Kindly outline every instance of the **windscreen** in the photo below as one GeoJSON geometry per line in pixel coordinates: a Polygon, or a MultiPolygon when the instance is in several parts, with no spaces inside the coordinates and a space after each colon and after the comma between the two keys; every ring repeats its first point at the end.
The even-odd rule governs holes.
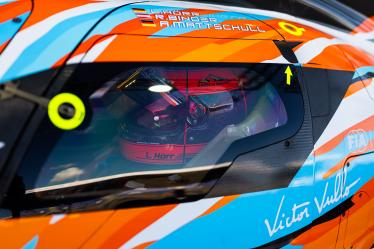
{"type": "MultiPolygon", "coordinates": [[[[295,127],[295,112],[292,106],[303,105],[296,76],[287,82],[286,65],[260,64],[236,65],[196,64],[127,64],[84,65],[76,72],[62,90],[73,94],[82,100],[87,113],[84,122],[78,128],[67,131],[56,127],[47,117],[40,126],[17,174],[23,184],[25,193],[30,199],[27,205],[35,206],[54,205],[60,201],[66,201],[70,198],[88,198],[120,193],[123,197],[130,191],[135,191],[143,197],[147,191],[187,188],[195,189],[188,194],[206,193],[210,189],[199,185],[219,179],[219,174],[212,174],[215,170],[227,168],[237,156],[255,149],[263,134],[279,130],[279,136],[274,136],[274,143],[295,127]],[[238,141],[244,141],[246,145],[232,149],[238,141]]],[[[294,75],[298,74],[293,67],[294,75]]]]}

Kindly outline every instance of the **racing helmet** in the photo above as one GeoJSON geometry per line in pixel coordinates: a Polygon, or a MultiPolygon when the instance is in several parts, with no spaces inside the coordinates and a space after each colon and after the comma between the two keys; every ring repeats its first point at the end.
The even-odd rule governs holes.
{"type": "MultiPolygon", "coordinates": [[[[279,105],[279,97],[273,89],[268,85],[264,87],[265,79],[258,79],[256,84],[251,83],[251,89],[248,88],[248,71],[243,68],[204,68],[198,67],[182,68],[168,68],[144,67],[137,70],[118,86],[123,89],[126,96],[136,103],[132,109],[124,116],[121,128],[121,152],[126,159],[140,163],[169,165],[174,164],[185,164],[197,154],[211,141],[219,134],[228,127],[238,127],[245,137],[265,129],[268,122],[272,127],[281,112],[285,112],[284,107],[258,116],[259,109],[255,115],[261,118],[249,118],[254,107],[260,102],[262,96],[267,96],[269,105],[279,105]],[[274,91],[269,95],[262,92],[274,91]],[[252,124],[239,125],[248,122],[252,124]]],[[[274,109],[262,104],[262,109],[274,109]]]]}

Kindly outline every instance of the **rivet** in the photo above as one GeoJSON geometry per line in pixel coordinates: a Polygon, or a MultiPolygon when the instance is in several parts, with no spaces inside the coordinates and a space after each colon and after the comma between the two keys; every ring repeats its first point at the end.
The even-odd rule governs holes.
{"type": "Polygon", "coordinates": [[[290,146],[290,141],[288,140],[287,139],[284,143],[285,146],[288,147],[290,146]]]}
{"type": "Polygon", "coordinates": [[[16,17],[11,20],[15,23],[19,23],[23,20],[21,18],[17,17],[16,17]]]}

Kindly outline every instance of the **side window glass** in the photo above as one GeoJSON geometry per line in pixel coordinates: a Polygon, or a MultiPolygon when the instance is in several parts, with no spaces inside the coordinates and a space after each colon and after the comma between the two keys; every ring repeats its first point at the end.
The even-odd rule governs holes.
{"type": "MultiPolygon", "coordinates": [[[[142,64],[111,63],[84,65],[80,66],[62,91],[72,93],[77,96],[84,102],[87,113],[84,123],[76,129],[68,131],[61,130],[55,126],[46,118],[41,125],[17,174],[17,178],[25,188],[21,209],[24,215],[34,214],[35,209],[85,202],[79,211],[101,202],[87,202],[110,196],[104,200],[117,200],[119,207],[125,203],[155,201],[177,201],[182,198],[176,195],[176,191],[185,198],[194,198],[206,194],[209,188],[238,155],[258,148],[269,131],[274,134],[269,144],[286,138],[294,134],[301,125],[303,113],[303,103],[297,78],[297,68],[292,68],[294,77],[288,82],[285,77],[286,65],[262,64],[234,65],[204,64],[168,64],[162,65],[142,64]]],[[[95,208],[107,208],[104,203],[95,208]]]]}

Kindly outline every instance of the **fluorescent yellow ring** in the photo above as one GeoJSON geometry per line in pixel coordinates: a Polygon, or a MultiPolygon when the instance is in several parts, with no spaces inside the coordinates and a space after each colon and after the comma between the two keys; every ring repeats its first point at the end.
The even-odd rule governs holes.
{"type": "Polygon", "coordinates": [[[62,93],[57,95],[51,99],[48,105],[48,115],[51,122],[57,127],[63,130],[71,130],[76,128],[81,125],[85,117],[86,112],[84,104],[80,98],[73,94],[69,93],[62,93]],[[61,116],[59,112],[59,107],[63,104],[69,104],[73,106],[75,110],[74,116],[70,119],[66,119],[61,116]]]}

